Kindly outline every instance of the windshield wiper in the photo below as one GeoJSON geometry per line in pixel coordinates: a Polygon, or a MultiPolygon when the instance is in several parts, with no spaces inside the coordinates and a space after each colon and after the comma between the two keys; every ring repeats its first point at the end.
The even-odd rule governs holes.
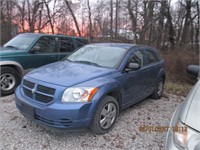
{"type": "Polygon", "coordinates": [[[9,48],[19,49],[17,47],[10,45],[4,47],[9,48]]]}
{"type": "Polygon", "coordinates": [[[72,61],[74,62],[87,64],[92,65],[99,67],[102,67],[96,63],[91,62],[87,61],[72,61]]]}
{"type": "Polygon", "coordinates": [[[70,59],[66,58],[65,58],[60,61],[66,61],[66,60],[70,62],[72,62],[70,59]]]}

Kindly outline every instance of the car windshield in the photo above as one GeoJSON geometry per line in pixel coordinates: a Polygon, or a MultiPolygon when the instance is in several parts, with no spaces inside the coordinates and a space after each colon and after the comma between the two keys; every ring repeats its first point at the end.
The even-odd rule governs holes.
{"type": "Polygon", "coordinates": [[[87,45],[89,46],[85,46],[76,51],[66,58],[65,59],[69,61],[80,63],[83,63],[97,66],[104,67],[113,68],[117,68],[122,59],[126,53],[126,49],[115,47],[97,46],[91,45],[87,45]]]}
{"type": "Polygon", "coordinates": [[[16,37],[12,39],[3,46],[3,47],[16,49],[16,50],[20,49],[24,50],[28,48],[33,43],[37,36],[23,35],[20,35],[16,36],[16,37]]]}

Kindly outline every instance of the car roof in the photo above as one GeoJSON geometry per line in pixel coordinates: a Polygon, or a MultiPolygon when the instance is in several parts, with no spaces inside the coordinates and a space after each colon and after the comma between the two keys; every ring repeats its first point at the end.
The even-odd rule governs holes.
{"type": "Polygon", "coordinates": [[[155,51],[156,49],[149,46],[143,45],[134,44],[126,43],[93,43],[88,45],[98,46],[113,47],[124,48],[122,49],[130,50],[132,48],[143,48],[143,50],[149,50],[150,49],[155,51]]]}
{"type": "Polygon", "coordinates": [[[116,47],[126,49],[130,49],[132,47],[136,46],[136,44],[120,43],[92,43],[94,44],[90,44],[88,45],[95,46],[100,46],[105,47],[103,46],[108,47],[116,47]]]}
{"type": "Polygon", "coordinates": [[[88,40],[86,38],[74,36],[71,36],[59,34],[50,34],[36,33],[22,33],[19,35],[29,35],[40,36],[38,37],[42,36],[46,35],[44,36],[49,36],[62,37],[67,37],[79,39],[84,39],[88,40]]]}

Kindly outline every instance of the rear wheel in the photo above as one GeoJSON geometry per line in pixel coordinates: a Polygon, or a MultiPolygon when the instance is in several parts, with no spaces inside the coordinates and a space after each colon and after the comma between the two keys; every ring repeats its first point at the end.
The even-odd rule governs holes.
{"type": "Polygon", "coordinates": [[[152,94],[152,96],[151,94],[152,98],[156,99],[160,99],[162,96],[164,89],[164,80],[165,79],[161,78],[158,83],[155,90],[152,94]]]}
{"type": "Polygon", "coordinates": [[[94,116],[93,122],[91,127],[92,131],[96,134],[103,134],[109,132],[112,128],[116,121],[117,117],[119,113],[119,106],[117,101],[114,97],[110,96],[105,96],[104,98],[98,107],[96,112],[94,116]]]}
{"type": "Polygon", "coordinates": [[[18,71],[10,67],[2,67],[1,70],[0,80],[0,84],[1,96],[4,96],[14,93],[15,88],[19,85],[20,81],[20,75],[18,71]]]}

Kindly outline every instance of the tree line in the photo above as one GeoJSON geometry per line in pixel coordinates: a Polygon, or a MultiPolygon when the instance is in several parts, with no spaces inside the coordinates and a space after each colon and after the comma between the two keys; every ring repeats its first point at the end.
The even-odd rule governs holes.
{"type": "Polygon", "coordinates": [[[1,26],[1,38],[2,44],[12,37],[13,26],[17,26],[19,32],[31,32],[73,35],[86,37],[93,41],[99,40],[116,41],[129,42],[139,44],[145,44],[157,47],[163,49],[175,49],[176,47],[180,47],[198,50],[200,42],[199,39],[200,17],[200,8],[198,0],[177,0],[177,2],[169,0],[145,0],[141,1],[137,0],[79,0],[74,1],[70,0],[0,0],[1,18],[0,22],[1,26]]]}

